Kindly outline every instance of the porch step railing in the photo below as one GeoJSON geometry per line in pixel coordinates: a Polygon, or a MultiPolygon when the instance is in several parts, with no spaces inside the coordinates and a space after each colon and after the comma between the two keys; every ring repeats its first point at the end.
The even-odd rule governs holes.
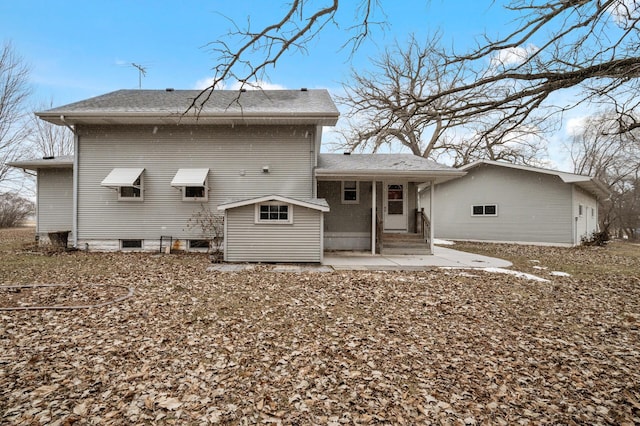
{"type": "Polygon", "coordinates": [[[431,233],[430,226],[430,220],[426,215],[423,208],[419,209],[416,209],[416,229],[418,233],[422,235],[423,240],[430,246],[430,237],[431,233]]]}

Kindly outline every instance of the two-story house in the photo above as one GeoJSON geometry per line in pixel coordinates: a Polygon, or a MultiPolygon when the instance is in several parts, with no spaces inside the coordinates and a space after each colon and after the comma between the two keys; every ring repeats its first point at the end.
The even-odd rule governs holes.
{"type": "Polygon", "coordinates": [[[232,91],[214,91],[206,103],[189,109],[199,90],[122,90],[37,113],[41,119],[70,128],[75,136],[74,156],[13,162],[14,167],[37,170],[37,234],[43,239],[52,231],[69,230],[71,244],[80,249],[107,251],[114,250],[134,250],[157,251],[167,236],[175,249],[194,250],[202,246],[202,232],[189,225],[189,219],[204,208],[224,217],[224,255],[226,261],[264,261],[321,262],[324,249],[377,251],[382,234],[422,234],[420,252],[430,252],[433,229],[416,218],[418,186],[443,182],[465,173],[413,155],[352,155],[320,154],[323,127],[336,125],[339,113],[326,90],[232,91]]]}

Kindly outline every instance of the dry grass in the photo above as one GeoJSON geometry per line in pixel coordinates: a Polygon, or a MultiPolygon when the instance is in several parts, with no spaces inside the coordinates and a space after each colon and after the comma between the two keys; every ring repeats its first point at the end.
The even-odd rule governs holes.
{"type": "MultiPolygon", "coordinates": [[[[78,252],[45,255],[20,249],[30,231],[0,231],[0,284],[22,283],[115,284],[136,287],[136,296],[120,304],[90,310],[0,312],[0,423],[19,424],[255,424],[259,423],[304,424],[631,424],[640,423],[640,282],[635,249],[612,247],[600,250],[579,250],[482,246],[485,255],[492,250],[518,260],[515,264],[552,281],[543,283],[481,272],[441,271],[409,272],[338,272],[326,274],[275,274],[266,267],[243,273],[206,273],[207,259],[200,255],[99,254],[78,252]],[[552,277],[548,270],[580,271],[577,277],[552,277]]],[[[53,295],[28,293],[23,301],[41,303],[53,295]]]]}

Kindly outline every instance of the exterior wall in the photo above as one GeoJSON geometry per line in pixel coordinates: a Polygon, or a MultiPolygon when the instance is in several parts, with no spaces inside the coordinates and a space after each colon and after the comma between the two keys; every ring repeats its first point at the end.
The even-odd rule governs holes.
{"type": "MultiPolygon", "coordinates": [[[[355,204],[342,204],[342,190],[341,181],[319,181],[318,186],[318,197],[326,200],[330,207],[330,212],[326,213],[324,219],[324,245],[326,250],[371,250],[371,219],[372,185],[371,181],[359,181],[359,202],[355,204]]],[[[379,213],[382,206],[381,197],[381,185],[377,183],[377,209],[379,213]]]]}
{"type": "Polygon", "coordinates": [[[79,139],[77,152],[78,172],[78,246],[82,248],[117,249],[119,239],[142,239],[144,248],[158,247],[160,236],[171,236],[175,239],[201,238],[201,231],[187,227],[188,219],[203,206],[218,214],[217,205],[225,201],[274,194],[309,199],[313,193],[312,165],[315,160],[315,126],[201,126],[83,126],[79,128],[79,139]],[[101,181],[116,167],[143,167],[143,201],[118,201],[116,190],[100,186],[101,181]],[[204,203],[183,201],[181,190],[169,186],[178,168],[209,168],[208,182],[209,188],[208,201],[204,203]],[[269,165],[269,173],[263,173],[262,167],[269,165]]]}
{"type": "MultiPolygon", "coordinates": [[[[560,244],[573,244],[572,186],[563,182],[559,177],[550,175],[495,166],[480,166],[470,170],[466,176],[436,186],[434,197],[434,230],[436,238],[524,242],[534,242],[560,244]],[[473,217],[470,210],[474,204],[498,204],[498,216],[473,217]]],[[[428,205],[428,191],[424,191],[423,205],[428,205]]]]}
{"type": "Polygon", "coordinates": [[[582,237],[588,237],[593,233],[598,231],[598,212],[597,199],[583,190],[574,186],[573,193],[573,209],[575,224],[575,244],[580,244],[582,237]],[[580,206],[582,206],[582,216],[580,213],[580,206]]]}
{"type": "Polygon", "coordinates": [[[44,168],[37,171],[37,235],[44,240],[48,239],[47,233],[59,231],[72,231],[73,205],[73,173],[72,168],[44,168]]]}
{"type": "Polygon", "coordinates": [[[299,206],[292,206],[293,224],[255,224],[255,205],[248,205],[227,210],[225,222],[226,231],[225,252],[225,261],[235,262],[322,262],[322,212],[299,206]]]}
{"type": "MultiPolygon", "coordinates": [[[[342,204],[342,190],[341,181],[319,181],[318,186],[318,197],[327,200],[331,210],[325,214],[324,225],[324,244],[326,250],[371,250],[371,219],[372,181],[359,181],[359,204],[342,204]]],[[[417,207],[417,185],[410,181],[407,186],[407,210],[408,232],[415,232],[416,226],[415,211],[417,207]]],[[[382,218],[384,182],[376,182],[376,208],[378,215],[382,218]]]]}

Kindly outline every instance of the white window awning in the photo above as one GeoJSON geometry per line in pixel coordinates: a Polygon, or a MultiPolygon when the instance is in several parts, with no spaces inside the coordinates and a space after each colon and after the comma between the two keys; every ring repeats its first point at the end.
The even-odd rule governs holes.
{"type": "Polygon", "coordinates": [[[171,182],[171,186],[176,187],[199,186],[205,186],[205,184],[209,170],[209,168],[187,168],[183,169],[179,169],[171,182]]]}
{"type": "Polygon", "coordinates": [[[101,183],[102,186],[111,187],[128,187],[133,186],[136,181],[140,176],[144,170],[144,168],[114,168],[101,183]]]}

